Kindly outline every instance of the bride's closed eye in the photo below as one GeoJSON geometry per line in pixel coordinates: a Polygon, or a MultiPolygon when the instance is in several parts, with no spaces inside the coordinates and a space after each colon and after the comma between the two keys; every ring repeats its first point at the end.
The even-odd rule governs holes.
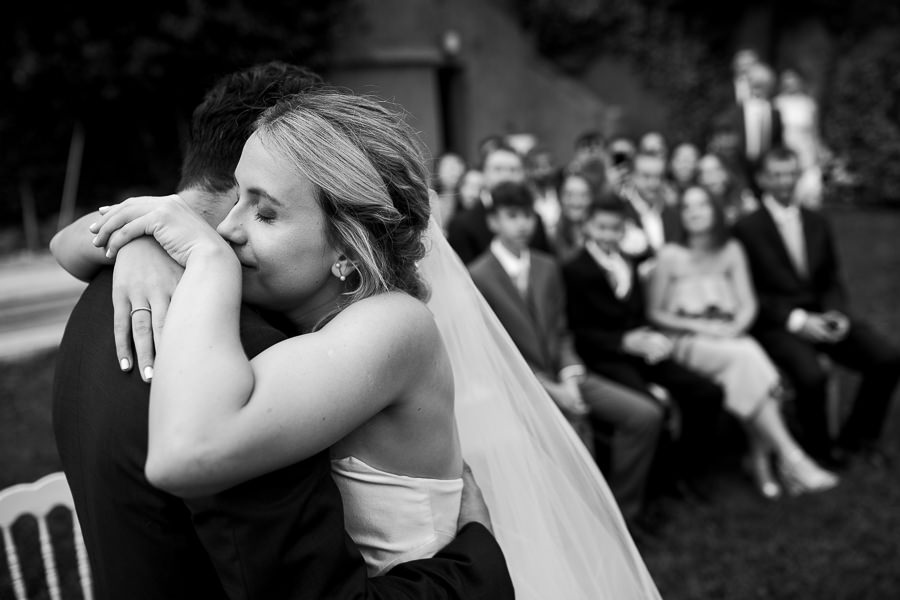
{"type": "Polygon", "coordinates": [[[266,213],[263,211],[257,211],[255,218],[258,221],[267,224],[271,224],[275,219],[274,213],[266,213]]]}

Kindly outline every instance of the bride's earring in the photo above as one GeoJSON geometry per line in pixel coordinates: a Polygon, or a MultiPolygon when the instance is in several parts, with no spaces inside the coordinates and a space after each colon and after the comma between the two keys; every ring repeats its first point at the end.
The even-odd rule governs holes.
{"type": "Polygon", "coordinates": [[[343,268],[340,262],[336,262],[332,269],[332,273],[342,282],[346,280],[346,276],[343,272],[343,268]]]}

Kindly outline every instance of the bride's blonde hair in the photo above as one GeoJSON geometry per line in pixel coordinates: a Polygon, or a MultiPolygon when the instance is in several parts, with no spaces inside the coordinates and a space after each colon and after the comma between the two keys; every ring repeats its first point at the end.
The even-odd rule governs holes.
{"type": "Polygon", "coordinates": [[[321,89],[289,97],[263,113],[258,120],[256,134],[269,150],[289,160],[316,188],[318,201],[326,217],[326,234],[331,244],[355,264],[356,271],[348,280],[347,304],[384,291],[401,290],[424,301],[428,290],[418,273],[417,263],[425,254],[422,238],[429,219],[428,172],[421,142],[400,114],[379,101],[330,89],[321,89]]]}

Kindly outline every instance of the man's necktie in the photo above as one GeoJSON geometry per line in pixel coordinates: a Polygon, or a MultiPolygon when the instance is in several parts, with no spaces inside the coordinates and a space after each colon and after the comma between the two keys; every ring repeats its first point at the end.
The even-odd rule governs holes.
{"type": "Polygon", "coordinates": [[[795,217],[786,219],[782,223],[782,235],[790,258],[796,270],[802,277],[806,277],[808,273],[804,238],[802,228],[802,222],[799,215],[795,217]]]}

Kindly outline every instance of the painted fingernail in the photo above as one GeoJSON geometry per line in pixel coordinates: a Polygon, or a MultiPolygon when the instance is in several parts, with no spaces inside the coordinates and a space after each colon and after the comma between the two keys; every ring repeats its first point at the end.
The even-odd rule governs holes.
{"type": "Polygon", "coordinates": [[[153,377],[153,368],[150,366],[146,366],[143,370],[143,374],[145,379],[149,382],[153,377]]]}
{"type": "Polygon", "coordinates": [[[103,213],[109,210],[109,206],[102,206],[97,210],[102,213],[103,213]]]}
{"type": "Polygon", "coordinates": [[[131,365],[130,360],[127,358],[122,358],[120,361],[120,367],[122,371],[127,371],[130,369],[131,365]]]}
{"type": "Polygon", "coordinates": [[[99,236],[95,236],[92,240],[93,245],[98,246],[99,236]]]}
{"type": "Polygon", "coordinates": [[[89,225],[89,230],[93,233],[97,233],[97,231],[99,228],[98,224],[97,223],[93,223],[89,225]]]}
{"type": "Polygon", "coordinates": [[[112,256],[112,250],[110,249],[108,249],[105,254],[105,255],[107,258],[111,258],[112,256]]]}

